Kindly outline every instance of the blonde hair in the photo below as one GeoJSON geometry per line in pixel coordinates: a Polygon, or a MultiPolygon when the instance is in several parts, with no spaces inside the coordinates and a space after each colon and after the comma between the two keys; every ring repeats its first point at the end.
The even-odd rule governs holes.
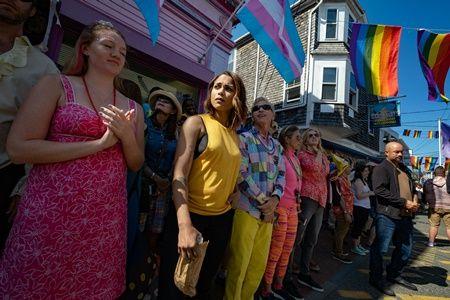
{"type": "Polygon", "coordinates": [[[319,142],[317,146],[317,151],[322,153],[325,154],[325,152],[322,146],[321,141],[321,134],[319,130],[317,129],[311,128],[307,128],[302,134],[302,141],[301,150],[307,150],[307,141],[310,132],[317,132],[319,135],[319,142]]]}
{"type": "Polygon", "coordinates": [[[208,93],[207,98],[204,104],[205,111],[214,116],[216,111],[212,104],[211,99],[211,92],[213,88],[215,82],[220,76],[224,75],[228,76],[232,78],[235,89],[235,93],[232,102],[233,107],[232,108],[228,118],[227,125],[228,128],[237,129],[240,125],[245,123],[247,117],[246,92],[244,84],[242,80],[236,73],[228,71],[224,71],[216,76],[212,79],[208,86],[208,93]]]}

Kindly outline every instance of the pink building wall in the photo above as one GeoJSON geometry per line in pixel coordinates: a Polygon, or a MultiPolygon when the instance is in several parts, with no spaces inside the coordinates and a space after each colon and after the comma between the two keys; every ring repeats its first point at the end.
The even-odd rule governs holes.
{"type": "Polygon", "coordinates": [[[61,13],[81,23],[86,24],[98,19],[112,20],[114,24],[120,23],[119,30],[123,25],[130,34],[125,33],[126,40],[132,46],[149,55],[165,62],[190,74],[206,83],[218,72],[226,69],[227,64],[226,60],[234,44],[231,40],[231,25],[227,26],[215,44],[208,53],[205,59],[199,64],[199,58],[205,53],[206,49],[214,35],[232,12],[222,7],[219,0],[212,1],[202,0],[182,0],[174,2],[165,0],[160,12],[160,18],[161,30],[157,45],[152,47],[145,20],[133,0],[112,0],[108,1],[92,0],[63,0],[62,4],[61,13]]]}

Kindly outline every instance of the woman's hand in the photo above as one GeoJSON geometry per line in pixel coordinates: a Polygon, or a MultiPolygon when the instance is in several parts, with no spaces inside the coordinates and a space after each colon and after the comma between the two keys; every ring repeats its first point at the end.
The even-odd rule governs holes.
{"type": "Polygon", "coordinates": [[[166,178],[161,178],[160,176],[156,175],[154,176],[154,180],[156,183],[158,191],[164,193],[168,191],[170,186],[170,181],[166,178]]]}
{"type": "Polygon", "coordinates": [[[112,105],[108,105],[107,107],[101,107],[100,116],[102,117],[104,124],[108,126],[117,137],[119,139],[123,142],[132,137],[134,137],[135,128],[134,122],[134,118],[135,110],[127,111],[126,113],[122,110],[112,105]]]}
{"type": "Polygon", "coordinates": [[[279,202],[277,197],[273,196],[274,197],[268,197],[265,203],[259,206],[259,208],[262,212],[264,215],[268,215],[273,214],[277,206],[278,202],[279,202]]]}
{"type": "Polygon", "coordinates": [[[107,127],[107,130],[99,140],[102,149],[106,149],[111,147],[117,143],[118,141],[118,140],[117,136],[113,133],[109,127],[107,127]]]}
{"type": "Polygon", "coordinates": [[[196,246],[197,242],[197,237],[202,234],[191,225],[179,225],[178,246],[178,252],[189,260],[196,258],[197,254],[195,252],[193,248],[196,246]]]}

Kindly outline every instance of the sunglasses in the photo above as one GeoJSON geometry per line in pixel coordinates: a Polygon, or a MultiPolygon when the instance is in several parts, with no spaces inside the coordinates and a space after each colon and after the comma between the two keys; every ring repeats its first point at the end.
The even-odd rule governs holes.
{"type": "Polygon", "coordinates": [[[309,138],[313,137],[317,137],[318,139],[319,135],[318,133],[313,133],[315,134],[309,134],[308,136],[309,138]]]}
{"type": "Polygon", "coordinates": [[[172,104],[172,101],[168,99],[164,98],[157,98],[157,102],[160,102],[168,104],[172,104]]]}
{"type": "Polygon", "coordinates": [[[261,108],[264,110],[269,111],[267,110],[272,110],[272,108],[270,104],[264,104],[262,105],[256,105],[252,108],[252,112],[256,112],[257,111],[261,108]]]}

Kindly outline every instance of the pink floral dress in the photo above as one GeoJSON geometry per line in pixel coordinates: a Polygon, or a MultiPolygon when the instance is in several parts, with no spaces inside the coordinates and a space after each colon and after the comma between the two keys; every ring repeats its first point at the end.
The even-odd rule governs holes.
{"type": "MultiPolygon", "coordinates": [[[[26,190],[24,194],[0,264],[0,295],[5,299],[113,299],[119,297],[125,286],[126,240],[126,164],[120,143],[110,148],[82,158],[64,162],[34,165],[29,176],[26,190]]],[[[70,81],[66,76],[61,77],[66,96],[67,104],[56,108],[49,130],[47,140],[62,142],[79,142],[99,139],[107,129],[94,110],[77,103],[70,81]]],[[[130,100],[130,107],[134,107],[134,102],[130,100]]]]}

